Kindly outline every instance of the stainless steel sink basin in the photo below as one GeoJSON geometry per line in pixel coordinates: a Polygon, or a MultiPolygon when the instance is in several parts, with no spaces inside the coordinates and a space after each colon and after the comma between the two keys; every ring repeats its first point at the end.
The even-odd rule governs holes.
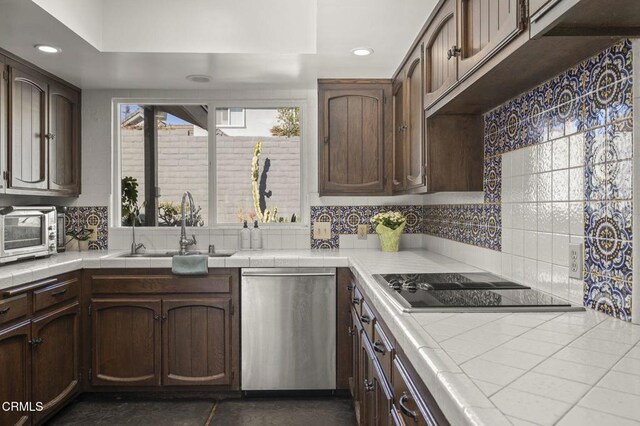
{"type": "MultiPolygon", "coordinates": [[[[162,252],[140,253],[125,253],[118,256],[118,257],[131,258],[170,258],[179,254],[177,251],[170,251],[168,252],[162,252]]],[[[188,255],[207,255],[210,257],[229,257],[236,253],[234,252],[227,252],[209,253],[205,251],[190,251],[185,254],[188,255]]]]}

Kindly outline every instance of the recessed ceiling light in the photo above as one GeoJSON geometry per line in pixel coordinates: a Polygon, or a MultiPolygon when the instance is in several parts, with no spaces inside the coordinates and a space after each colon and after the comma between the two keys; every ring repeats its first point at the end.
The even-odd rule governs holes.
{"type": "Polygon", "coordinates": [[[357,56],[366,56],[370,55],[374,52],[373,49],[366,47],[359,47],[351,50],[351,53],[357,56]]]}
{"type": "Polygon", "coordinates": [[[34,47],[40,51],[40,52],[52,54],[59,53],[61,52],[61,49],[57,47],[49,45],[42,44],[38,44],[34,46],[34,47]]]}
{"type": "Polygon", "coordinates": [[[206,75],[196,74],[192,74],[194,75],[188,75],[186,78],[187,80],[198,83],[206,83],[210,82],[211,78],[210,76],[206,75]]]}

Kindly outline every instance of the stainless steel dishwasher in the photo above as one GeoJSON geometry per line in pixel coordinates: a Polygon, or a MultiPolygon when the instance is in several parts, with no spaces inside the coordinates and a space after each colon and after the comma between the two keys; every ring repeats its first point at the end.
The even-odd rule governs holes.
{"type": "Polygon", "coordinates": [[[336,269],[320,268],[249,268],[242,270],[241,291],[241,387],[245,391],[297,390],[334,390],[336,385],[336,269]]]}

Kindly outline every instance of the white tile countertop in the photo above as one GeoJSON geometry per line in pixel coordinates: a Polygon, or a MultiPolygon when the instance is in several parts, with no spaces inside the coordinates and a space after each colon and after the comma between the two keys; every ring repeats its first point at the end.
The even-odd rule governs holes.
{"type": "MultiPolygon", "coordinates": [[[[209,267],[351,267],[362,288],[435,398],[451,425],[609,425],[640,425],[640,326],[620,321],[589,309],[584,312],[554,313],[403,313],[371,275],[382,273],[471,272],[477,269],[446,257],[423,250],[410,250],[397,253],[353,249],[349,250],[272,250],[240,252],[229,258],[209,258],[209,267]]],[[[170,258],[121,258],[123,251],[64,252],[47,259],[0,266],[0,289],[83,268],[106,268],[171,267],[170,258]]]]}

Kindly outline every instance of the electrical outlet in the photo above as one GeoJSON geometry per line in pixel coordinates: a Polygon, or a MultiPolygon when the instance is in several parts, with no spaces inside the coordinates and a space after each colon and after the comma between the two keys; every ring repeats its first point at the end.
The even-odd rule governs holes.
{"type": "Polygon", "coordinates": [[[569,277],[572,278],[583,279],[583,246],[580,242],[576,244],[569,244],[569,277]]]}
{"type": "Polygon", "coordinates": [[[329,240],[331,237],[331,222],[314,222],[314,239],[321,240],[329,240]]]}
{"type": "Polygon", "coordinates": [[[359,224],[357,228],[357,233],[359,241],[360,240],[366,240],[368,235],[368,225],[366,224],[359,224]]]}
{"type": "Polygon", "coordinates": [[[88,228],[91,232],[91,235],[90,233],[89,237],[88,241],[97,241],[97,235],[98,229],[97,231],[97,226],[89,226],[88,228]]]}

